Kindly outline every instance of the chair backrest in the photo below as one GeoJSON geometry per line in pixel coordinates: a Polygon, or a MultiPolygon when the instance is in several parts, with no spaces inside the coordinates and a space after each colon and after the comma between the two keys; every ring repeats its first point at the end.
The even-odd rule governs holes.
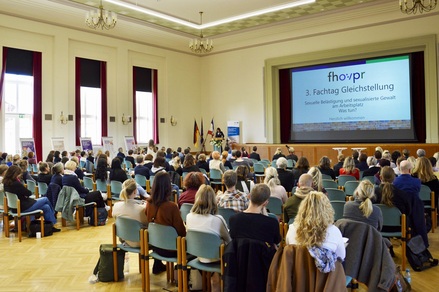
{"type": "Polygon", "coordinates": [[[358,186],[359,185],[359,181],[347,181],[344,186],[344,191],[346,195],[353,196],[355,190],[358,186]]]}
{"type": "Polygon", "coordinates": [[[354,176],[348,175],[340,175],[338,178],[338,185],[340,186],[344,186],[347,181],[356,181],[356,178],[354,176]]]}
{"type": "Polygon", "coordinates": [[[84,187],[90,190],[93,190],[93,179],[89,177],[85,176],[84,175],[83,180],[84,187]]]}
{"type": "Polygon", "coordinates": [[[322,179],[322,184],[325,189],[328,188],[338,188],[338,183],[331,179],[322,179]]]}
{"type": "Polygon", "coordinates": [[[431,206],[431,190],[427,185],[423,185],[422,183],[419,195],[420,199],[424,202],[424,207],[426,208],[431,206]]]}
{"type": "Polygon", "coordinates": [[[220,171],[216,169],[210,169],[210,180],[220,180],[222,179],[222,175],[221,171],[220,171]]]}
{"type": "Polygon", "coordinates": [[[186,236],[186,252],[194,256],[213,259],[220,258],[220,246],[222,242],[221,238],[217,234],[206,232],[192,230],[188,230],[186,236]]]}
{"type": "Polygon", "coordinates": [[[39,169],[39,164],[32,164],[32,172],[34,173],[38,173],[39,169]]]}
{"type": "Polygon", "coordinates": [[[227,226],[229,226],[229,221],[230,217],[236,214],[237,213],[236,211],[232,209],[219,207],[218,210],[218,215],[221,215],[224,219],[226,222],[227,226]]]}
{"type": "Polygon", "coordinates": [[[201,173],[204,173],[202,174],[207,175],[207,171],[203,168],[200,168],[201,173]]]}
{"type": "Polygon", "coordinates": [[[270,200],[269,201],[266,207],[269,211],[271,213],[278,215],[282,215],[283,212],[282,207],[283,205],[282,200],[276,197],[270,196],[268,200],[270,200]]]}
{"type": "Polygon", "coordinates": [[[38,187],[39,195],[46,195],[48,187],[48,185],[46,183],[42,182],[38,182],[38,187]]]}
{"type": "Polygon", "coordinates": [[[275,160],[271,161],[271,166],[275,168],[278,166],[276,164],[277,160],[276,158],[275,160]]]}
{"type": "Polygon", "coordinates": [[[175,228],[171,226],[162,225],[155,223],[150,222],[148,226],[148,244],[158,248],[169,250],[177,250],[177,239],[178,235],[175,228]]]}
{"type": "Polygon", "coordinates": [[[16,194],[5,191],[5,194],[7,198],[7,207],[10,208],[14,209],[18,209],[19,200],[17,195],[16,194]]]}
{"type": "Polygon", "coordinates": [[[152,188],[154,180],[155,175],[154,177],[154,175],[150,175],[149,181],[150,183],[150,187],[152,188]]]}
{"type": "Polygon", "coordinates": [[[330,201],[332,208],[333,206],[334,212],[334,221],[336,221],[343,218],[344,207],[345,205],[345,201],[330,201]]]}
{"type": "Polygon", "coordinates": [[[194,205],[189,203],[185,203],[181,205],[180,210],[181,216],[183,221],[186,222],[186,218],[187,214],[189,214],[193,206],[194,205]]]}
{"type": "Polygon", "coordinates": [[[80,160],[80,164],[79,165],[81,169],[84,169],[86,165],[86,161],[80,160]]]}
{"type": "Polygon", "coordinates": [[[126,160],[125,159],[124,163],[127,170],[131,169],[132,167],[132,163],[130,161],[126,160]]]}
{"type": "Polygon", "coordinates": [[[287,169],[291,169],[294,168],[295,164],[296,164],[295,161],[296,160],[288,159],[287,162],[287,169]]]}
{"type": "Polygon", "coordinates": [[[181,175],[182,180],[183,182],[189,172],[182,172],[182,177],[181,175]]]}
{"type": "Polygon", "coordinates": [[[322,179],[333,180],[331,176],[327,174],[322,174],[322,179]]]}
{"type": "Polygon", "coordinates": [[[326,188],[327,194],[328,192],[328,197],[330,201],[345,201],[346,199],[346,194],[342,190],[334,188],[326,188]]]}
{"type": "Polygon", "coordinates": [[[270,161],[266,159],[263,159],[259,162],[261,163],[265,166],[263,167],[268,167],[270,165],[270,161]]]}
{"type": "Polygon", "coordinates": [[[87,174],[88,173],[93,173],[94,171],[94,163],[88,160],[87,159],[85,166],[87,174]]]}
{"type": "Polygon", "coordinates": [[[268,217],[270,217],[278,221],[280,219],[275,215],[277,214],[272,213],[268,213],[268,217]]]}
{"type": "Polygon", "coordinates": [[[98,191],[105,192],[106,194],[107,190],[107,184],[106,180],[96,179],[96,188],[98,191]]]}
{"type": "Polygon", "coordinates": [[[111,193],[113,197],[117,197],[118,198],[122,189],[122,183],[120,181],[116,181],[112,180],[111,182],[110,180],[111,193]]]}
{"type": "Polygon", "coordinates": [[[383,216],[383,226],[401,226],[401,214],[400,210],[396,207],[390,207],[386,205],[382,204],[376,204],[376,206],[380,208],[383,216]]]}
{"type": "Polygon", "coordinates": [[[265,170],[265,165],[259,162],[258,162],[253,165],[254,171],[257,174],[264,174],[265,170]]]}
{"type": "Polygon", "coordinates": [[[118,216],[120,217],[116,217],[115,223],[116,227],[116,236],[117,236],[124,239],[125,240],[136,242],[140,242],[140,231],[143,227],[142,223],[136,220],[124,217],[118,216]]]}
{"type": "Polygon", "coordinates": [[[33,180],[28,180],[30,179],[26,180],[27,188],[28,190],[32,192],[33,195],[35,192],[36,182],[33,180]]]}
{"type": "Polygon", "coordinates": [[[136,173],[135,178],[136,183],[143,187],[146,187],[147,178],[143,175],[137,174],[136,173]]]}
{"type": "Polygon", "coordinates": [[[368,180],[373,184],[375,184],[375,177],[373,176],[365,176],[360,180],[368,180]]]}

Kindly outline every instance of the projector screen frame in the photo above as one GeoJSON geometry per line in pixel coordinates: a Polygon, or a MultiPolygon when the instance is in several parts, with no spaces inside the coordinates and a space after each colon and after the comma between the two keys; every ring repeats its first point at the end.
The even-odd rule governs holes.
{"type": "Polygon", "coordinates": [[[295,67],[303,67],[321,64],[347,61],[357,59],[363,59],[403,54],[408,54],[416,52],[424,52],[425,97],[426,135],[426,143],[439,143],[439,137],[438,122],[437,77],[436,39],[436,35],[429,35],[419,37],[395,40],[390,41],[343,48],[286,56],[265,60],[265,90],[266,130],[268,143],[281,143],[280,124],[280,103],[279,70],[295,67]]]}

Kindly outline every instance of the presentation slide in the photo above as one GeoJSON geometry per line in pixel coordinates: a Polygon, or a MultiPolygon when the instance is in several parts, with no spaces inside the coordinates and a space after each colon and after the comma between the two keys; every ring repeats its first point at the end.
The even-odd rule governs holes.
{"type": "Polygon", "coordinates": [[[297,68],[291,69],[292,91],[291,140],[319,140],[323,138],[331,140],[343,140],[347,131],[367,131],[365,135],[364,140],[373,139],[375,134],[369,132],[396,130],[403,130],[396,139],[408,138],[413,140],[410,77],[410,59],[408,55],[381,58],[358,60],[340,63],[297,68]]]}

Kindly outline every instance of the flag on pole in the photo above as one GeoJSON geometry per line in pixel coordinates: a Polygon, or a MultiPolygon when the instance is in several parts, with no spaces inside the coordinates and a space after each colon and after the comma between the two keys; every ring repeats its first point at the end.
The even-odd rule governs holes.
{"type": "Polygon", "coordinates": [[[198,148],[198,137],[200,133],[199,130],[196,120],[194,118],[194,129],[193,138],[193,142],[196,148],[197,146],[198,148]]]}
{"type": "Polygon", "coordinates": [[[212,118],[209,130],[208,131],[207,135],[211,135],[213,138],[214,134],[214,123],[213,118],[212,118]]]}
{"type": "Polygon", "coordinates": [[[203,122],[203,118],[201,118],[201,125],[200,138],[201,136],[200,141],[201,145],[203,145],[204,141],[204,137],[203,122]]]}

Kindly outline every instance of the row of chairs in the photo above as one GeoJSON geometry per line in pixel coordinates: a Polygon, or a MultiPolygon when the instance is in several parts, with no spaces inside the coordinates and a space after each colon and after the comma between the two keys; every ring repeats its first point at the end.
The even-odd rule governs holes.
{"type": "Polygon", "coordinates": [[[138,221],[131,219],[118,216],[113,224],[113,269],[115,282],[119,280],[118,269],[117,247],[127,252],[139,253],[139,269],[142,275],[142,291],[150,291],[150,275],[149,258],[167,262],[167,281],[174,281],[173,269],[174,263],[176,263],[178,283],[178,291],[188,291],[188,280],[187,273],[189,267],[210,273],[217,272],[222,275],[224,271],[224,266],[222,260],[222,256],[224,252],[224,245],[218,235],[212,233],[188,230],[186,237],[180,237],[172,226],[166,226],[154,223],[149,223],[148,229],[144,229],[138,221]],[[170,257],[164,257],[155,252],[149,252],[150,246],[152,246],[170,251],[175,251],[176,256],[170,257]],[[117,244],[117,237],[123,238],[130,241],[140,242],[140,247],[134,248],[121,244],[117,244]],[[210,258],[219,258],[221,262],[205,264],[196,259],[188,258],[187,254],[197,257],[210,258]]]}

